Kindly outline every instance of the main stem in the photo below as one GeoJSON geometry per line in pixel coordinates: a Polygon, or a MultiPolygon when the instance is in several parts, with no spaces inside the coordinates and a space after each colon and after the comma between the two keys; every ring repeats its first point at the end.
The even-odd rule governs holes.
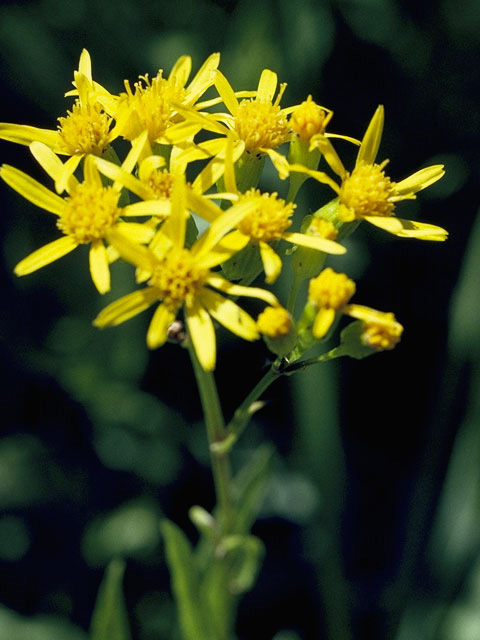
{"type": "Polygon", "coordinates": [[[190,346],[189,350],[203,410],[207,433],[214,481],[218,505],[218,520],[223,534],[229,532],[232,525],[234,512],[232,496],[231,467],[227,451],[215,446],[223,442],[226,436],[225,424],[217,389],[213,373],[203,370],[192,346],[190,346]]]}

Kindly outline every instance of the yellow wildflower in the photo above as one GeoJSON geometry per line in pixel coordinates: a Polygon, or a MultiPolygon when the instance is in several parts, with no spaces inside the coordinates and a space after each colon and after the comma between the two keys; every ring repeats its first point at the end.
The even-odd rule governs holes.
{"type": "Polygon", "coordinates": [[[384,110],[381,104],[377,109],[362,140],[357,157],[355,167],[351,173],[347,172],[331,143],[326,137],[320,134],[312,138],[311,145],[320,149],[331,168],[341,179],[341,185],[325,178],[324,174],[317,176],[309,174],[323,182],[327,182],[337,192],[339,199],[339,218],[345,222],[362,219],[397,236],[436,241],[446,240],[448,232],[443,228],[429,224],[398,218],[393,214],[397,202],[406,199],[414,199],[417,192],[431,185],[444,175],[443,165],[435,165],[424,168],[398,183],[393,182],[385,173],[386,160],[379,164],[375,162],[383,130],[384,110]]]}
{"type": "Polygon", "coordinates": [[[208,229],[189,249],[185,249],[185,240],[187,213],[187,190],[182,175],[175,174],[171,202],[171,215],[157,234],[157,241],[152,249],[136,245],[124,237],[116,235],[116,246],[122,256],[143,271],[150,274],[148,286],[121,298],[104,309],[96,318],[95,325],[101,327],[117,325],[139,313],[156,302],[161,302],[153,315],[147,334],[147,343],[150,348],[160,347],[167,339],[169,325],[174,321],[179,310],[183,309],[190,338],[200,363],[205,370],[211,370],[215,367],[216,355],[216,341],[212,318],[237,335],[247,340],[253,340],[259,337],[255,321],[234,302],[220,295],[218,291],[235,296],[247,296],[261,299],[274,306],[278,302],[273,294],[258,288],[234,285],[212,269],[234,253],[235,249],[218,248],[221,239],[225,233],[239,222],[246,212],[246,204],[237,204],[214,220],[208,229]]]}
{"type": "Polygon", "coordinates": [[[394,348],[400,340],[403,331],[403,327],[395,318],[394,314],[390,312],[382,312],[360,305],[352,304],[345,307],[344,312],[352,317],[362,321],[363,325],[363,330],[360,336],[361,341],[364,345],[377,351],[390,350],[394,348]]]}

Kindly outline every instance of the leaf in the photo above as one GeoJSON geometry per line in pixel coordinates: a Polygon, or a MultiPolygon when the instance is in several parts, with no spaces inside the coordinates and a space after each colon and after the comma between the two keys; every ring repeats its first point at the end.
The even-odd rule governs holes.
{"type": "Polygon", "coordinates": [[[122,583],[125,566],[125,562],[119,558],[112,559],[107,568],[99,590],[92,618],[91,625],[90,636],[91,640],[130,640],[131,638],[127,613],[123,596],[122,587],[122,583]]]}
{"type": "Polygon", "coordinates": [[[234,531],[238,534],[245,534],[249,533],[251,527],[257,518],[261,504],[270,475],[273,455],[273,450],[270,446],[266,445],[257,450],[250,461],[239,473],[235,479],[235,484],[234,489],[237,500],[237,513],[234,531]]]}
{"type": "Polygon", "coordinates": [[[197,568],[190,543],[185,535],[177,525],[166,519],[161,522],[160,526],[165,542],[166,559],[171,573],[172,589],[178,610],[180,628],[184,640],[214,640],[215,636],[210,632],[200,586],[200,582],[197,568]]]}

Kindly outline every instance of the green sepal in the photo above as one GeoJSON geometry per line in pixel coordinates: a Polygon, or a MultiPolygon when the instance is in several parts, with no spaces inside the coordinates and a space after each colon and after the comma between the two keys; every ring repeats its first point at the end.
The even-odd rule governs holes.
{"type": "Polygon", "coordinates": [[[222,271],[226,278],[231,281],[240,281],[243,283],[252,283],[263,270],[263,265],[261,259],[258,245],[250,243],[243,248],[243,249],[236,253],[230,258],[222,264],[222,271]]]}
{"type": "Polygon", "coordinates": [[[341,341],[338,350],[341,351],[341,355],[346,355],[359,360],[379,352],[378,350],[369,346],[364,344],[362,340],[362,336],[364,329],[364,323],[358,319],[357,321],[351,322],[346,328],[342,330],[340,337],[341,341]]]}
{"type": "Polygon", "coordinates": [[[288,334],[284,336],[276,338],[265,335],[262,336],[268,349],[274,354],[280,357],[282,357],[292,351],[297,342],[297,332],[292,320],[292,325],[288,334]]]}
{"type": "Polygon", "coordinates": [[[263,169],[265,161],[265,154],[255,154],[245,151],[235,164],[235,175],[238,191],[243,194],[248,190],[252,188],[256,188],[259,182],[263,169]]]}
{"type": "Polygon", "coordinates": [[[233,535],[223,538],[217,552],[228,556],[227,560],[230,568],[228,585],[229,589],[232,594],[239,594],[244,593],[252,588],[257,578],[259,570],[265,551],[263,542],[257,537],[250,535],[233,535]]]}
{"type": "Polygon", "coordinates": [[[164,538],[166,558],[171,575],[173,593],[177,607],[181,632],[184,640],[212,640],[216,637],[212,632],[200,585],[200,577],[196,561],[189,541],[179,527],[172,522],[165,519],[159,524],[164,538]]]}
{"type": "Polygon", "coordinates": [[[339,198],[337,197],[332,200],[325,205],[314,212],[312,217],[319,217],[329,221],[334,225],[338,232],[338,235],[335,241],[340,242],[356,230],[361,221],[360,219],[349,222],[346,222],[340,219],[338,215],[339,206],[340,206],[339,198]]]}
{"type": "Polygon", "coordinates": [[[90,635],[90,640],[130,640],[131,637],[127,613],[122,590],[122,584],[125,567],[125,561],[119,558],[114,558],[110,562],[106,569],[105,574],[100,586],[91,622],[90,635]]]}

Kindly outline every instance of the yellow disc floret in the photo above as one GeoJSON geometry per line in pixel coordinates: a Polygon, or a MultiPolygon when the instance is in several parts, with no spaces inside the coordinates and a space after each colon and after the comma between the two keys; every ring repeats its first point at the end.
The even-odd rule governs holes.
{"type": "Polygon", "coordinates": [[[385,313],[377,312],[378,317],[364,322],[364,328],[361,335],[361,339],[364,344],[378,351],[385,350],[392,350],[400,340],[403,330],[403,326],[397,322],[393,313],[385,313]]]}
{"type": "Polygon", "coordinates": [[[244,141],[246,150],[252,153],[256,153],[261,149],[274,149],[282,144],[286,139],[288,131],[288,124],[286,119],[282,113],[279,105],[257,100],[243,100],[240,104],[237,112],[235,115],[235,130],[240,138],[244,141]]]}
{"type": "Polygon", "coordinates": [[[121,94],[120,112],[125,109],[129,112],[121,134],[128,140],[133,140],[145,130],[147,130],[150,142],[153,142],[162,136],[171,122],[172,117],[175,111],[173,103],[181,103],[185,96],[185,90],[174,81],[164,78],[161,69],[151,82],[147,74],[134,84],[134,89],[132,93],[129,83],[125,81],[126,93],[121,94]]]}
{"type": "Polygon", "coordinates": [[[340,310],[344,307],[355,292],[355,282],[343,274],[338,273],[328,266],[317,277],[310,280],[309,287],[309,300],[316,304],[318,308],[340,310]]]}
{"type": "Polygon", "coordinates": [[[322,133],[328,120],[326,111],[314,102],[310,94],[306,101],[302,102],[295,110],[292,114],[290,121],[290,125],[294,133],[307,142],[314,135],[322,133]]]}
{"type": "Polygon", "coordinates": [[[238,225],[239,231],[245,235],[249,236],[253,241],[260,242],[269,242],[281,239],[282,235],[290,226],[295,205],[291,203],[286,203],[283,199],[277,198],[277,193],[262,193],[256,189],[251,189],[242,196],[239,201],[244,202],[249,201],[253,204],[252,209],[241,221],[238,225]]]}
{"type": "Polygon", "coordinates": [[[157,289],[159,298],[168,306],[174,309],[179,308],[184,302],[188,306],[192,304],[198,292],[203,286],[209,270],[200,268],[195,264],[195,260],[187,249],[171,250],[155,269],[151,278],[150,284],[157,289]]]}
{"type": "Polygon", "coordinates": [[[388,161],[384,161],[381,165],[361,163],[356,166],[352,173],[345,178],[341,187],[339,196],[340,202],[339,217],[346,222],[366,216],[389,216],[393,214],[394,204],[390,199],[394,194],[394,183],[385,174],[383,169],[388,161]]]}
{"type": "Polygon", "coordinates": [[[109,131],[112,120],[103,110],[99,104],[82,104],[78,100],[73,106],[71,111],[67,111],[67,116],[58,118],[59,124],[59,131],[65,150],[69,155],[90,154],[88,153],[99,155],[107,146],[109,142],[109,131]]]}
{"type": "Polygon", "coordinates": [[[173,182],[172,176],[167,169],[155,170],[151,172],[146,183],[153,193],[156,198],[161,199],[169,199],[171,193],[173,182]]]}
{"type": "Polygon", "coordinates": [[[292,319],[290,313],[284,308],[280,306],[275,307],[266,307],[264,311],[260,313],[257,319],[257,327],[260,333],[271,338],[279,338],[287,336],[292,328],[292,319]]]}
{"type": "Polygon", "coordinates": [[[333,223],[330,221],[320,217],[314,217],[311,221],[308,227],[307,231],[307,235],[310,235],[327,239],[331,240],[335,240],[338,235],[338,231],[333,223]]]}
{"type": "Polygon", "coordinates": [[[65,207],[57,223],[58,228],[65,234],[71,236],[80,244],[87,243],[103,238],[108,230],[114,225],[121,211],[117,206],[119,193],[111,187],[101,187],[87,182],[79,184],[71,196],[65,199],[65,207]]]}

